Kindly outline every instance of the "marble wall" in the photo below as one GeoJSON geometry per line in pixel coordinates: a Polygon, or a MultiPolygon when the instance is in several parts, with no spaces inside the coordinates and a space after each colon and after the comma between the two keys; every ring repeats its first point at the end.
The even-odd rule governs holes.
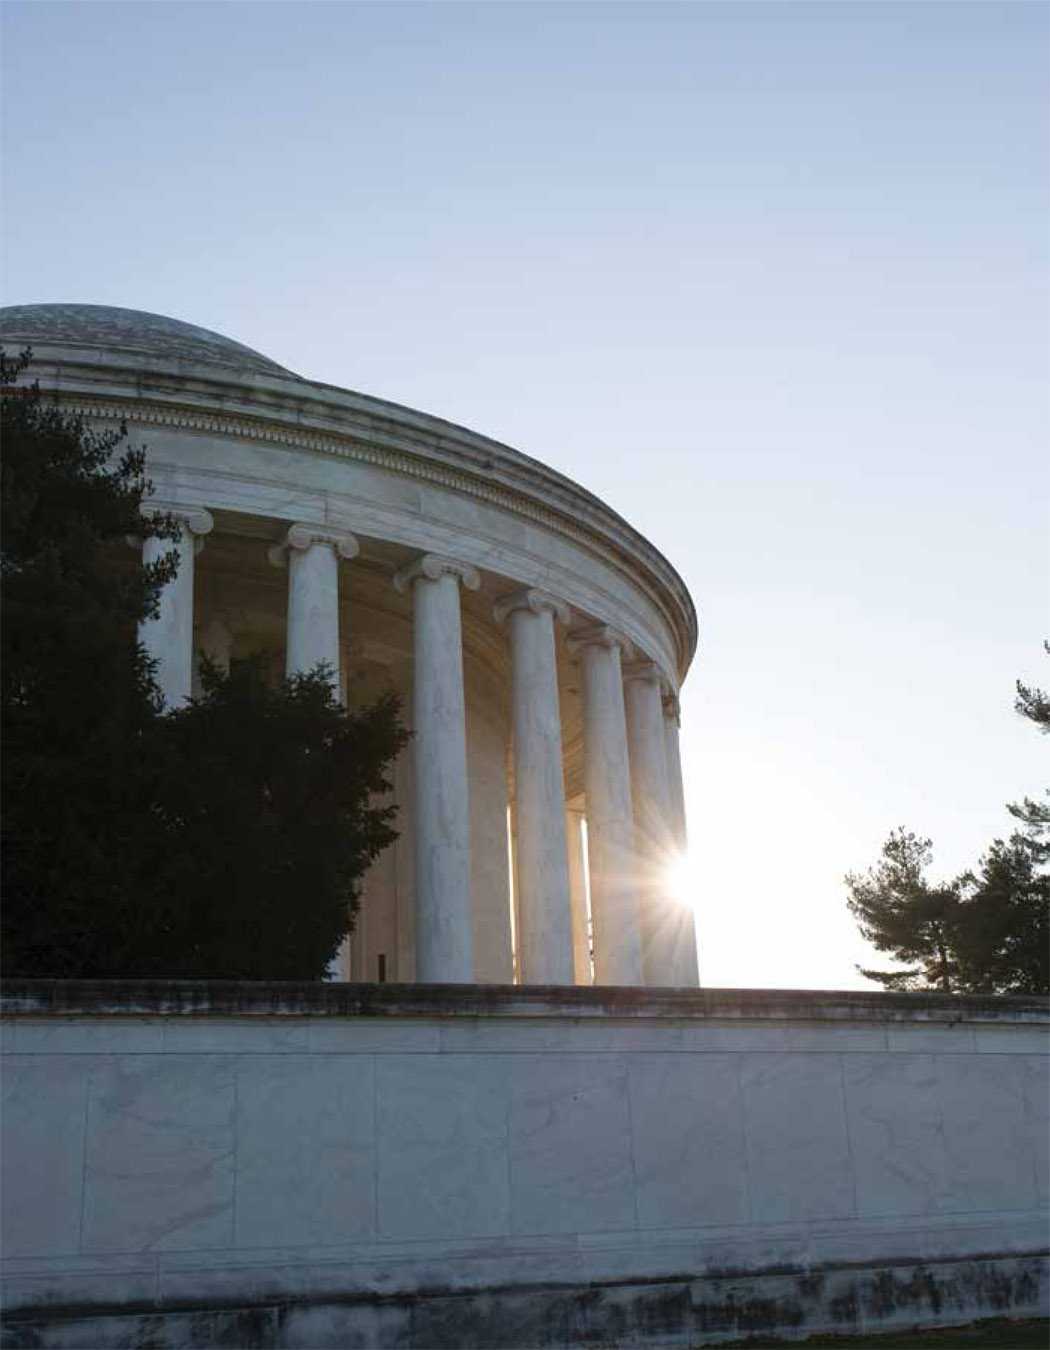
{"type": "Polygon", "coordinates": [[[627,1318],[627,1344],[663,1344],[699,1333],[717,1340],[760,1330],[946,1321],[995,1310],[1034,1311],[1045,1297],[1048,1101],[1047,1019],[863,1017],[829,1019],[650,1015],[569,1017],[534,1000],[524,1013],[345,1016],[17,1016],[4,1023],[2,1198],[4,1296],[10,1344],[72,1345],[69,1317],[97,1344],[138,1344],[142,1317],[161,1318],[158,1344],[189,1344],[185,1307],[239,1313],[213,1343],[235,1345],[466,1344],[482,1324],[489,1344],[572,1344],[595,1331],[594,1318],[627,1318]],[[448,1338],[419,1309],[456,1294],[448,1338]],[[889,1270],[906,1294],[885,1298],[889,1270]],[[643,1312],[660,1286],[663,1313],[643,1312]],[[500,1333],[491,1300],[506,1308],[500,1333]]]}

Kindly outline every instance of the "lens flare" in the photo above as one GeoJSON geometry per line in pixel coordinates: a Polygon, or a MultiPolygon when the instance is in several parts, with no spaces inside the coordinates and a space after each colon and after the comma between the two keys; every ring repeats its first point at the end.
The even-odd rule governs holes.
{"type": "Polygon", "coordinates": [[[677,904],[688,908],[693,906],[696,889],[696,875],[689,856],[684,853],[678,853],[667,864],[665,875],[665,883],[669,898],[677,904]]]}

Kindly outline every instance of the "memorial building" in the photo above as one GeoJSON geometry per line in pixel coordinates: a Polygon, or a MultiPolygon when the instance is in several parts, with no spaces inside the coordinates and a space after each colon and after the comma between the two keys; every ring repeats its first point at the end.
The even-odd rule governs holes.
{"type": "MultiPolygon", "coordinates": [[[[583,487],[517,450],[429,414],[299,376],[243,345],[194,325],[134,310],[88,305],[8,306],[1,315],[8,349],[32,348],[34,378],[95,427],[127,426],[132,444],[145,444],[154,505],[181,521],[179,575],[162,593],[160,618],[142,628],[169,707],[192,695],[202,654],[222,666],[264,652],[278,675],[328,663],[344,700],[355,706],[391,689],[401,693],[413,739],[394,769],[400,837],[366,878],[356,930],[338,959],[335,978],[356,981],[697,986],[698,968],[693,915],[667,885],[668,869],[686,845],[677,695],[697,645],[696,614],[683,581],[653,545],[583,487]]],[[[151,539],[146,556],[172,547],[151,539]]]]}

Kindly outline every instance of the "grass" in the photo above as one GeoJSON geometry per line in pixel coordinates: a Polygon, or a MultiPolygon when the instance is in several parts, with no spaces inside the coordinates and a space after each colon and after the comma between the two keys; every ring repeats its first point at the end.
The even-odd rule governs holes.
{"type": "Polygon", "coordinates": [[[799,1341],[788,1341],[783,1339],[751,1338],[722,1346],[724,1350],[759,1350],[763,1347],[777,1347],[798,1346],[806,1350],[835,1347],[839,1350],[862,1350],[865,1346],[877,1350],[968,1350],[971,1346],[990,1350],[1047,1350],[1050,1345],[1050,1319],[992,1319],[957,1327],[856,1336],[838,1335],[819,1335],[799,1341]]]}

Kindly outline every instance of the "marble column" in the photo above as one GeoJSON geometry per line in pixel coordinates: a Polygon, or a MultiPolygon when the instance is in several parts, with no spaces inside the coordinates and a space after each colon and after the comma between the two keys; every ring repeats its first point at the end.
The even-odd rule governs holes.
{"type": "Polygon", "coordinates": [[[646,983],[653,986],[674,985],[676,977],[677,916],[670,892],[668,870],[674,856],[671,822],[671,798],[667,770],[659,671],[651,661],[643,660],[628,665],[624,672],[627,728],[637,855],[637,881],[642,920],[644,964],[646,983]]]}
{"type": "Polygon", "coordinates": [[[662,699],[664,722],[664,735],[665,755],[671,803],[671,823],[674,842],[679,853],[684,854],[687,847],[687,832],[679,734],[680,722],[680,705],[676,694],[665,687],[662,699]]]}
{"type": "Polygon", "coordinates": [[[276,566],[287,566],[289,573],[286,643],[286,675],[309,672],[321,662],[328,666],[333,689],[340,691],[339,597],[339,558],[350,560],[359,554],[359,546],[355,536],[345,529],[307,524],[295,524],[289,528],[284,538],[269,550],[269,561],[276,566]]]}
{"type": "Polygon", "coordinates": [[[174,550],[179,557],[176,576],[160,591],[158,616],[154,619],[147,619],[140,625],[139,636],[149,655],[157,661],[157,678],[167,709],[181,707],[192,696],[194,668],[193,618],[195,556],[203,546],[203,536],[211,532],[214,520],[208,510],[170,505],[154,501],[150,503],[151,512],[172,514],[179,523],[180,532],[178,540],[149,538],[142,541],[143,562],[148,565],[161,559],[174,550]]]}
{"type": "MultiPolygon", "coordinates": [[[[688,843],[679,735],[680,711],[677,696],[665,688],[663,700],[665,751],[671,799],[671,821],[675,848],[681,857],[687,853],[688,843]]],[[[676,985],[699,987],[699,975],[696,934],[695,897],[689,896],[685,912],[681,917],[682,937],[676,951],[676,985]]]]}
{"type": "MultiPolygon", "coordinates": [[[[511,891],[510,913],[512,928],[512,967],[513,983],[522,984],[520,935],[521,931],[520,902],[520,891],[518,877],[518,843],[516,802],[511,798],[508,808],[508,850],[511,891]]],[[[512,777],[513,769],[513,747],[508,740],[507,749],[507,776],[509,782],[512,777]]]]}
{"type": "Polygon", "coordinates": [[[607,625],[599,625],[569,633],[569,650],[581,664],[583,704],[586,811],[590,868],[590,885],[596,985],[641,985],[643,981],[642,941],[635,878],[635,845],[621,666],[621,650],[631,651],[628,641],[607,625]]]}
{"type": "Polygon", "coordinates": [[[416,978],[420,983],[474,981],[470,881],[469,812],[461,620],[459,586],[477,591],[481,581],[474,566],[428,553],[398,572],[393,581],[400,594],[411,592],[414,612],[413,743],[415,782],[416,978]]]}
{"type": "Polygon", "coordinates": [[[586,863],[583,844],[583,830],[584,816],[582,811],[570,807],[566,812],[566,833],[568,852],[570,899],[572,915],[573,951],[574,959],[574,982],[578,985],[588,985],[592,983],[586,889],[586,863]]]}
{"type": "Polygon", "coordinates": [[[574,982],[573,935],[565,825],[565,802],[560,712],[554,630],[555,619],[566,625],[570,619],[567,605],[537,590],[528,588],[501,599],[493,609],[497,623],[509,620],[512,663],[513,746],[519,853],[517,867],[519,891],[521,979],[524,984],[570,985],[574,982]]]}

